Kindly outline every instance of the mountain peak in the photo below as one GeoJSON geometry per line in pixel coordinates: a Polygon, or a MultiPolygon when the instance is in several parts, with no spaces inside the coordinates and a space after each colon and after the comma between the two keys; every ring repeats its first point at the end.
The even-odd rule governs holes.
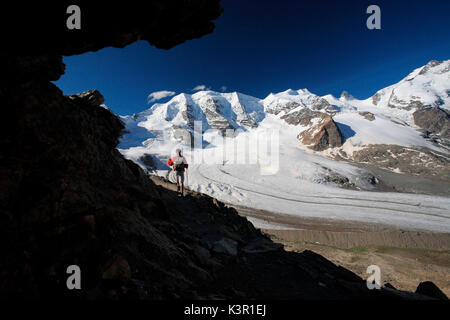
{"type": "Polygon", "coordinates": [[[441,74],[446,73],[450,71],[450,60],[442,61],[434,60],[429,61],[424,67],[422,67],[419,73],[419,75],[424,75],[429,73],[429,71],[436,74],[441,74]]]}

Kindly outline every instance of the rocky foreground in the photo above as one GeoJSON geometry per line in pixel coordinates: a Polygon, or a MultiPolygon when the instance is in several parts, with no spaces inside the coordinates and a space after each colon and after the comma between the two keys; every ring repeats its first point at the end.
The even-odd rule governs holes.
{"type": "MultiPolygon", "coordinates": [[[[72,298],[95,299],[102,298],[135,299],[206,298],[350,299],[430,299],[427,295],[410,293],[387,288],[369,292],[364,281],[353,273],[310,251],[299,253],[287,252],[257,230],[234,210],[209,197],[193,193],[179,200],[174,192],[156,184],[134,163],[123,158],[116,148],[124,127],[120,120],[108,110],[101,107],[104,98],[96,91],[74,96],[66,96],[50,81],[58,79],[63,73],[62,54],[76,54],[112,45],[120,47],[144,38],[158,47],[167,48],[212,31],[212,21],[222,12],[218,1],[193,1],[149,1],[154,10],[149,13],[143,10],[123,20],[123,6],[110,4],[106,16],[102,8],[90,7],[93,15],[86,15],[87,29],[79,36],[44,39],[37,37],[59,20],[52,15],[42,24],[36,23],[42,6],[25,20],[30,31],[15,36],[10,34],[3,39],[8,46],[1,54],[1,83],[0,100],[5,121],[1,129],[0,182],[0,248],[2,255],[0,266],[0,298],[72,298]],[[82,273],[82,290],[68,291],[66,285],[66,267],[74,264],[80,266],[82,273]],[[110,27],[101,19],[102,15],[118,23],[110,27]]],[[[11,17],[16,19],[20,11],[11,11],[11,17]]]]}

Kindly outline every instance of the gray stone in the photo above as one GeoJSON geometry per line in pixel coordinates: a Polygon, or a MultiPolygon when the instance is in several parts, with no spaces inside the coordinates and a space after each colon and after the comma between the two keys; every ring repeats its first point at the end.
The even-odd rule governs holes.
{"type": "Polygon", "coordinates": [[[66,96],[71,100],[75,100],[79,103],[84,103],[93,106],[99,106],[104,103],[104,97],[98,90],[94,89],[90,90],[80,93],[66,96]]]}

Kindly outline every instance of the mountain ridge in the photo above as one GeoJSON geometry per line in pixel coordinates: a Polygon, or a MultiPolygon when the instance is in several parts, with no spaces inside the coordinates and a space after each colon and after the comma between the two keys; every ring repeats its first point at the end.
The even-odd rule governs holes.
{"type": "MultiPolygon", "coordinates": [[[[126,149],[139,146],[150,141],[152,137],[145,135],[145,130],[164,132],[165,139],[180,141],[182,145],[193,146],[194,121],[200,121],[204,132],[209,129],[215,129],[222,135],[226,135],[227,130],[250,131],[255,130],[271,118],[281,120],[280,130],[288,130],[282,123],[290,127],[295,127],[297,142],[294,146],[311,149],[333,159],[355,162],[362,158],[361,153],[363,149],[371,148],[374,158],[368,162],[379,167],[383,161],[392,162],[388,157],[390,145],[423,150],[429,157],[435,159],[433,152],[443,155],[448,154],[450,147],[450,60],[440,61],[432,60],[424,66],[417,68],[397,83],[377,91],[372,97],[361,100],[344,91],[339,99],[331,95],[318,96],[305,88],[296,90],[290,89],[277,93],[272,93],[262,99],[238,92],[199,91],[192,94],[181,93],[164,103],[155,103],[148,109],[138,114],[137,118],[132,116],[121,116],[131,134],[125,135],[119,148],[126,149]],[[144,134],[137,139],[133,135],[134,127],[144,134]]],[[[394,163],[388,170],[412,171],[394,163]]],[[[439,177],[443,171],[436,171],[433,176],[439,177]]],[[[441,169],[441,164],[432,161],[441,169]]],[[[414,161],[415,164],[420,166],[420,161],[414,161]]],[[[410,155],[416,157],[415,152],[410,155]]]]}

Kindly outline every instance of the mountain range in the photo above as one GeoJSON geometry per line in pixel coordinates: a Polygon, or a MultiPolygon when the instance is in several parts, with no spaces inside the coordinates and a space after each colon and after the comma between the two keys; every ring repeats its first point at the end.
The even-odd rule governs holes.
{"type": "MultiPolygon", "coordinates": [[[[386,283],[378,290],[368,290],[366,281],[351,271],[311,251],[293,252],[274,242],[234,209],[214,198],[192,191],[184,198],[177,197],[174,186],[155,176],[150,176],[132,161],[125,159],[117,148],[125,127],[116,115],[101,106],[106,98],[97,90],[67,96],[54,84],[64,73],[63,55],[74,55],[113,46],[121,48],[139,40],[148,42],[158,48],[165,49],[212,32],[213,22],[223,10],[218,1],[153,1],[126,5],[110,3],[105,14],[105,5],[89,2],[83,4],[85,30],[81,34],[68,30],[60,18],[67,6],[66,1],[50,5],[19,3],[1,21],[9,25],[20,20],[22,28],[4,28],[0,100],[5,121],[1,128],[0,195],[0,247],[3,257],[0,261],[0,297],[6,300],[16,299],[77,301],[98,299],[125,300],[262,299],[327,300],[447,299],[437,287],[428,281],[420,283],[415,293],[397,290],[386,283]],[[68,273],[73,266],[81,270],[81,290],[68,290],[73,275],[68,273]],[[102,18],[115,23],[113,27],[102,18]]],[[[256,119],[256,126],[238,134],[232,141],[269,127],[284,126],[280,147],[283,156],[289,153],[295,161],[280,164],[279,173],[264,177],[255,174],[255,165],[244,166],[222,165],[193,165],[186,176],[187,186],[239,201],[239,196],[251,205],[275,205],[290,202],[288,207],[319,215],[329,207],[356,208],[369,217],[376,197],[384,209],[376,208],[378,216],[390,210],[390,220],[400,224],[404,215],[413,223],[419,219],[429,229],[448,229],[448,198],[371,193],[371,205],[364,202],[369,193],[330,186],[313,189],[321,180],[309,181],[319,164],[352,178],[359,176],[352,165],[324,157],[303,146],[297,138],[299,128],[264,111],[264,119],[256,119]],[[280,178],[286,183],[303,187],[280,195],[280,178]],[[292,193],[303,192],[303,198],[292,193]]],[[[144,128],[140,124],[152,114],[148,111],[148,117],[138,115],[129,119],[129,134],[122,137],[122,144],[135,138],[137,145],[119,149],[125,154],[134,156],[142,167],[141,156],[156,167],[163,168],[163,146],[182,145],[183,141],[174,137],[170,121],[153,119],[157,123],[166,125],[171,138],[164,140],[161,129],[144,128]]],[[[205,144],[204,151],[220,149],[219,145],[205,144]]]]}
{"type": "Polygon", "coordinates": [[[319,96],[305,89],[295,90],[289,89],[283,92],[269,94],[266,98],[261,99],[237,92],[223,93],[212,91],[202,91],[191,94],[181,93],[165,103],[155,103],[148,109],[140,113],[123,117],[128,133],[123,136],[119,149],[131,151],[140,146],[156,146],[155,141],[172,146],[175,144],[188,145],[193,142],[194,121],[201,121],[203,133],[209,129],[215,129],[223,135],[227,129],[239,129],[245,132],[254,130],[272,119],[280,123],[280,131],[294,130],[297,138],[296,146],[313,150],[333,159],[370,164],[390,171],[449,180],[448,155],[450,148],[450,61],[437,61],[433,60],[424,66],[416,69],[399,82],[386,88],[380,90],[368,99],[358,100],[345,91],[338,99],[332,95],[319,96]]]}

